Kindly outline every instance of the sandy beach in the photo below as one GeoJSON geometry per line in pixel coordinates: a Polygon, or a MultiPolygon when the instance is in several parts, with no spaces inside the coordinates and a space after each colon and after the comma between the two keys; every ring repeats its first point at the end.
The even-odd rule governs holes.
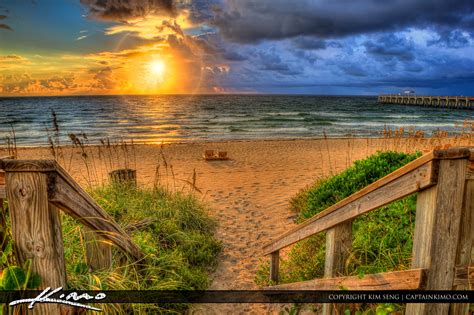
{"type": "MultiPolygon", "coordinates": [[[[210,289],[258,289],[253,281],[259,260],[267,258],[261,255],[261,246],[294,226],[294,214],[288,210],[288,201],[297,192],[317,179],[337,172],[345,168],[355,160],[360,159],[378,150],[397,145],[382,139],[323,139],[317,140],[271,141],[252,141],[153,145],[137,145],[129,152],[129,167],[136,168],[139,185],[151,186],[155,182],[157,165],[160,165],[159,172],[160,183],[176,190],[191,190],[190,185],[185,181],[192,182],[194,169],[196,173],[195,185],[202,193],[195,192],[209,204],[213,215],[219,222],[217,237],[223,241],[224,247],[217,270],[212,276],[213,282],[210,289]],[[202,156],[203,152],[209,149],[227,151],[230,158],[228,161],[205,161],[202,156]]],[[[79,148],[63,148],[64,159],[68,171],[82,184],[86,185],[88,181],[87,171],[79,148]]],[[[209,314],[240,313],[262,313],[266,306],[241,304],[237,306],[225,305],[197,306],[196,312],[209,314]]],[[[99,159],[98,148],[87,148],[88,158],[94,160],[97,171],[94,177],[96,181],[105,181],[110,168],[117,166],[109,163],[103,152],[99,159]]],[[[51,159],[51,154],[48,148],[19,148],[18,153],[20,159],[51,159]]],[[[397,149],[410,149],[414,145],[406,144],[397,149]]]]}

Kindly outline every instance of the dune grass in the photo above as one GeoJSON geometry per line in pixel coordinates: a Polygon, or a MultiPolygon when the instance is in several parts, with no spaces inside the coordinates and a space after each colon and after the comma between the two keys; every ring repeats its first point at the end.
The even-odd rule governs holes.
{"type": "MultiPolygon", "coordinates": [[[[221,243],[214,238],[216,223],[208,214],[208,208],[192,194],[172,192],[160,187],[150,188],[138,188],[128,185],[108,185],[92,190],[91,195],[123,228],[129,232],[133,240],[146,255],[146,264],[142,267],[130,259],[126,259],[123,253],[114,248],[112,265],[110,269],[93,272],[86,263],[86,246],[82,226],[66,214],[62,216],[63,237],[68,285],[68,289],[83,290],[202,290],[207,288],[210,283],[208,275],[217,265],[217,257],[221,250],[221,243]],[[138,224],[146,219],[147,224],[138,224]]],[[[106,313],[127,314],[132,313],[137,314],[180,313],[187,309],[188,305],[135,304],[131,305],[119,304],[102,304],[99,306],[106,313]]],[[[6,258],[1,269],[7,270],[17,268],[12,260],[9,264],[6,258]]]]}

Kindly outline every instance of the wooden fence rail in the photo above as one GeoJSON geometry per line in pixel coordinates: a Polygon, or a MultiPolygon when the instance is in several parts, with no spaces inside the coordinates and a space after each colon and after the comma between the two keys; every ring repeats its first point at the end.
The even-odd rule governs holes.
{"type": "MultiPolygon", "coordinates": [[[[359,191],[323,211],[262,247],[263,253],[271,256],[270,271],[270,278],[274,283],[278,283],[279,251],[287,246],[321,232],[326,231],[325,278],[286,284],[277,284],[267,288],[271,290],[291,289],[296,290],[302,289],[329,290],[343,287],[354,290],[361,289],[374,290],[379,289],[406,290],[415,289],[438,290],[467,290],[472,282],[474,254],[472,249],[474,242],[474,148],[455,148],[447,150],[436,150],[423,156],[359,191]],[[350,254],[352,239],[352,221],[359,216],[414,193],[418,193],[414,236],[412,265],[410,270],[367,275],[363,278],[343,276],[345,262],[350,254]]],[[[407,304],[406,311],[407,315],[430,314],[468,314],[468,304],[407,304]]],[[[324,305],[324,314],[332,314],[336,312],[334,305],[324,305]]]]}
{"type": "MultiPolygon", "coordinates": [[[[74,180],[59,164],[51,160],[26,160],[0,159],[0,205],[4,197],[8,199],[14,249],[19,263],[23,264],[26,260],[31,259],[33,271],[39,274],[42,280],[41,288],[50,287],[54,288],[61,287],[66,288],[66,274],[60,216],[60,210],[73,217],[85,226],[86,252],[87,262],[92,269],[98,269],[110,267],[111,261],[111,245],[115,245],[128,256],[137,261],[143,259],[144,255],[130,237],[74,180]]],[[[66,311],[64,307],[53,304],[41,304],[34,308],[36,314],[54,314],[66,311]]]]}

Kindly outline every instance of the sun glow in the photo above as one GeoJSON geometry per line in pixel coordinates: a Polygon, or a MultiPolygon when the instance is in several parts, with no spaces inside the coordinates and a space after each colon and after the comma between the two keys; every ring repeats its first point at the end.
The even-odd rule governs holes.
{"type": "Polygon", "coordinates": [[[166,70],[166,66],[163,60],[162,60],[156,59],[158,60],[153,60],[153,61],[149,63],[149,67],[151,74],[161,81],[165,80],[164,79],[164,75],[166,70]]]}

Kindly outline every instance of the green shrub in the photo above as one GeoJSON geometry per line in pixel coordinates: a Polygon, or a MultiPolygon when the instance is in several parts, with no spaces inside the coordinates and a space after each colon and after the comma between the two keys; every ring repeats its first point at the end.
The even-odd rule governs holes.
{"type": "Polygon", "coordinates": [[[303,220],[311,217],[323,210],[354,193],[368,185],[396,170],[419,156],[418,152],[414,154],[409,154],[394,152],[379,152],[363,160],[355,161],[354,165],[337,175],[328,178],[319,182],[307,192],[307,204],[306,208],[302,209],[300,216],[303,220]]]}

